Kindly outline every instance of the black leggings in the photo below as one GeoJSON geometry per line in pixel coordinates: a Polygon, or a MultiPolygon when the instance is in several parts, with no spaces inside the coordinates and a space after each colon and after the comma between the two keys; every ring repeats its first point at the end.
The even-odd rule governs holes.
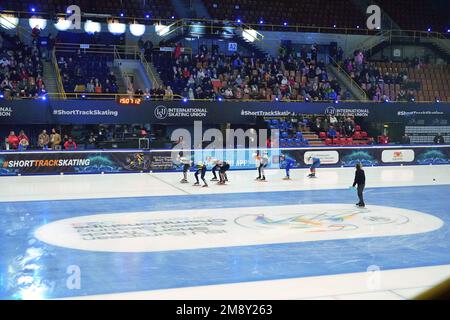
{"type": "Polygon", "coordinates": [[[361,205],[365,205],[363,197],[363,193],[365,186],[365,184],[360,184],[362,185],[358,185],[357,190],[357,192],[359,200],[359,204],[361,205]]]}
{"type": "Polygon", "coordinates": [[[206,184],[205,176],[206,172],[206,168],[202,169],[200,169],[196,171],[194,175],[197,183],[199,183],[199,180],[198,175],[200,174],[202,181],[206,184]]]}
{"type": "Polygon", "coordinates": [[[217,165],[215,165],[212,169],[212,173],[214,177],[214,179],[217,179],[216,171],[219,171],[220,169],[221,168],[217,165]]]}

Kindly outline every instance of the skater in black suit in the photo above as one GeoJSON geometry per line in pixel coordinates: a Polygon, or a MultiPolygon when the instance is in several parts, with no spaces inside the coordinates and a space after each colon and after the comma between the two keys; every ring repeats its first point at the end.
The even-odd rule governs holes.
{"type": "Polygon", "coordinates": [[[359,162],[356,166],[355,178],[354,181],[353,186],[354,188],[357,184],[357,190],[359,201],[356,205],[363,208],[365,207],[365,205],[363,197],[363,193],[365,186],[365,179],[366,181],[364,170],[362,170],[362,166],[359,162]]]}
{"type": "Polygon", "coordinates": [[[226,173],[227,170],[229,170],[230,166],[227,162],[224,161],[219,163],[220,168],[219,172],[219,176],[220,180],[218,183],[218,184],[223,185],[225,185],[225,182],[228,181],[226,173]]]}
{"type": "Polygon", "coordinates": [[[203,187],[208,187],[208,185],[205,179],[205,176],[207,168],[206,164],[202,163],[204,162],[199,162],[198,164],[197,162],[196,169],[197,169],[194,175],[196,180],[194,186],[198,186],[200,185],[198,176],[200,175],[202,180],[204,184],[203,187]]]}

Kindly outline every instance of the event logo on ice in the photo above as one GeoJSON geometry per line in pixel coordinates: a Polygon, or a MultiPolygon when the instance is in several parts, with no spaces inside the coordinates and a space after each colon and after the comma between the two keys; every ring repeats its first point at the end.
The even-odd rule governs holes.
{"type": "Polygon", "coordinates": [[[440,228],[443,224],[442,220],[429,214],[405,209],[372,205],[364,210],[349,204],[328,203],[323,204],[205,209],[201,210],[163,211],[108,213],[75,217],[51,222],[42,226],[36,230],[35,237],[41,241],[57,246],[90,251],[117,252],[148,252],[256,245],[356,238],[402,236],[432,231],[440,228]]]}

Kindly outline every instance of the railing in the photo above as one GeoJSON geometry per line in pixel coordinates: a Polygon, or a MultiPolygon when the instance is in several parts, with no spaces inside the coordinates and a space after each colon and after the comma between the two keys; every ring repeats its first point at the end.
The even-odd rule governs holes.
{"type": "MultiPolygon", "coordinates": [[[[250,23],[246,22],[245,25],[253,29],[263,31],[275,31],[298,32],[325,33],[355,34],[366,35],[376,35],[381,30],[370,30],[365,28],[324,26],[287,25],[250,23]]],[[[176,21],[172,19],[152,18],[151,23],[149,23],[149,20],[143,17],[126,17],[126,22],[133,22],[145,24],[155,24],[172,25],[177,23],[181,20],[196,22],[212,23],[219,24],[219,23],[232,24],[236,23],[236,21],[215,19],[180,19],[176,21]]],[[[30,12],[24,11],[0,10],[0,13],[11,14],[19,18],[30,18],[30,12]]],[[[408,30],[402,30],[402,32],[415,33],[423,32],[444,39],[449,39],[450,35],[445,33],[408,30]]],[[[43,18],[54,19],[55,13],[40,11],[32,14],[43,18]]],[[[97,19],[101,19],[105,21],[109,19],[117,19],[122,20],[125,18],[114,15],[106,14],[97,15],[98,15],[97,19]]],[[[93,13],[87,13],[83,12],[81,15],[83,20],[92,19],[96,15],[93,13]]],[[[56,13],[56,16],[65,17],[67,13],[56,13]]]]}
{"type": "Polygon", "coordinates": [[[338,62],[337,62],[330,56],[327,57],[332,61],[332,63],[338,70],[338,72],[342,73],[347,79],[350,83],[350,85],[356,88],[360,93],[364,100],[368,100],[367,96],[365,92],[357,82],[351,78],[351,76],[340,66],[338,62]]]}
{"type": "MultiPolygon", "coordinates": [[[[183,101],[184,99],[181,95],[175,94],[171,96],[157,95],[150,95],[128,94],[122,93],[118,94],[110,93],[96,93],[78,92],[70,93],[66,92],[64,97],[62,93],[49,93],[46,95],[49,100],[60,100],[64,99],[81,100],[117,100],[121,98],[140,98],[144,101],[183,101]]],[[[284,100],[275,101],[268,99],[223,99],[221,102],[216,99],[208,98],[210,99],[185,99],[186,103],[199,101],[210,102],[214,102],[219,105],[224,102],[241,102],[245,103],[254,102],[269,102],[281,104],[296,102],[305,102],[305,100],[296,100],[282,101],[284,100]]],[[[387,103],[383,101],[357,100],[344,100],[340,103],[387,103]]],[[[30,98],[24,97],[26,98],[8,98],[11,100],[37,100],[42,97],[36,97],[30,98]]],[[[337,102],[333,100],[322,100],[318,101],[309,101],[308,103],[333,103],[337,102]]],[[[423,100],[425,101],[416,100],[415,103],[437,103],[434,101],[423,100]]],[[[394,101],[388,103],[401,103],[408,104],[408,101],[394,101]]],[[[445,104],[445,101],[441,102],[445,104]]]]}
{"type": "Polygon", "coordinates": [[[145,56],[141,51],[140,56],[140,60],[145,69],[146,72],[149,76],[152,83],[152,87],[160,87],[161,85],[160,81],[159,81],[157,76],[154,74],[153,69],[150,65],[148,61],[146,60],[145,56]]]}
{"type": "Polygon", "coordinates": [[[56,78],[58,89],[61,95],[61,99],[65,99],[64,100],[67,98],[62,80],[61,75],[57,61],[55,51],[55,49],[53,49],[51,55],[52,53],[52,63],[56,74],[56,78]]]}

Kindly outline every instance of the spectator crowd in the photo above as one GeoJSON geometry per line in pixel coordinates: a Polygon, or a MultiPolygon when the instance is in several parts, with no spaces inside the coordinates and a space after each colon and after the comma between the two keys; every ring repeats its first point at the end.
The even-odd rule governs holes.
{"type": "MultiPolygon", "coordinates": [[[[190,99],[214,99],[218,98],[242,100],[247,99],[272,100],[277,99],[281,101],[302,100],[311,101],[338,100],[343,98],[339,83],[329,75],[324,61],[318,59],[318,46],[312,45],[308,50],[304,45],[298,53],[281,46],[278,57],[267,55],[261,58],[254,53],[247,57],[236,52],[228,56],[219,52],[218,47],[213,45],[210,52],[206,45],[201,45],[198,53],[194,55],[183,54],[178,44],[173,53],[158,52],[154,54],[153,60],[159,71],[163,80],[167,86],[164,92],[166,96],[177,94],[190,99]]],[[[160,94],[164,88],[158,88],[160,94]]]]}
{"type": "Polygon", "coordinates": [[[37,38],[33,39],[31,46],[26,45],[15,35],[11,35],[0,32],[0,94],[7,98],[34,98],[42,96],[47,93],[43,78],[43,67],[40,43],[37,38]]]}

